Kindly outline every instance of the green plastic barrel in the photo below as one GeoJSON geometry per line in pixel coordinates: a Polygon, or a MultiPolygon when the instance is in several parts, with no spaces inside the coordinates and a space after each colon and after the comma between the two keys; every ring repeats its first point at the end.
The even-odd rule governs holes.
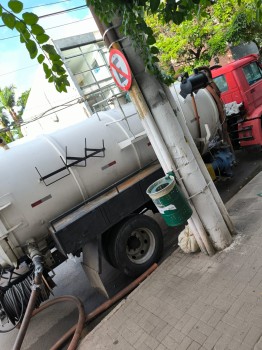
{"type": "Polygon", "coordinates": [[[181,190],[175,180],[174,176],[167,175],[167,176],[156,181],[147,188],[147,193],[153,201],[168,226],[178,226],[184,224],[190,218],[192,214],[192,210],[189,204],[181,190]]]}

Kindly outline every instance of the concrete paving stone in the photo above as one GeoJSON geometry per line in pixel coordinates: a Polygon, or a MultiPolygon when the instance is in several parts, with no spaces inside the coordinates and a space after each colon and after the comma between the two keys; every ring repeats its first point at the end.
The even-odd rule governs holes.
{"type": "Polygon", "coordinates": [[[158,350],[169,350],[162,344],[161,344],[155,349],[158,350]]]}
{"type": "Polygon", "coordinates": [[[243,306],[245,302],[245,301],[238,299],[232,304],[232,305],[230,309],[228,311],[229,314],[233,316],[236,316],[243,306]]]}
{"type": "Polygon", "coordinates": [[[162,341],[167,335],[171,330],[172,328],[172,326],[168,324],[166,324],[166,326],[156,333],[154,333],[155,338],[160,342],[162,342],[162,341]]]}
{"type": "Polygon", "coordinates": [[[235,316],[239,318],[246,319],[251,312],[255,306],[252,303],[248,302],[244,302],[242,306],[235,316]]]}
{"type": "Polygon", "coordinates": [[[226,313],[221,320],[222,322],[227,324],[231,326],[236,328],[241,327],[243,327],[245,325],[245,321],[244,320],[231,315],[227,313],[226,313]]]}
{"type": "Polygon", "coordinates": [[[178,344],[181,344],[184,339],[187,336],[181,332],[174,328],[172,328],[168,335],[170,337],[178,344]]]}
{"type": "Polygon", "coordinates": [[[233,338],[235,334],[237,329],[236,328],[225,323],[221,321],[218,321],[220,322],[216,325],[216,329],[220,331],[223,334],[229,336],[233,338]]]}
{"type": "Polygon", "coordinates": [[[239,348],[241,345],[241,344],[238,340],[234,339],[230,339],[230,341],[227,345],[227,349],[230,350],[239,350],[239,348]]]}
{"type": "Polygon", "coordinates": [[[225,315],[225,311],[219,309],[215,309],[215,311],[213,315],[212,315],[208,321],[208,325],[214,328],[215,328],[220,321],[223,317],[225,315]]]}
{"type": "Polygon", "coordinates": [[[212,317],[216,310],[215,308],[209,305],[208,305],[206,309],[206,312],[205,310],[200,319],[200,320],[206,323],[208,323],[209,319],[212,317]]]}
{"type": "Polygon", "coordinates": [[[180,310],[178,309],[176,304],[174,305],[169,305],[169,311],[165,318],[166,321],[171,324],[174,325],[183,317],[184,313],[180,310]]]}
{"type": "Polygon", "coordinates": [[[214,329],[210,335],[207,338],[203,345],[206,350],[210,350],[214,349],[214,347],[217,342],[222,335],[223,333],[220,331],[216,329],[214,329]]]}
{"type": "Polygon", "coordinates": [[[235,287],[231,292],[231,295],[237,298],[238,298],[245,289],[246,288],[246,284],[242,282],[238,282],[237,280],[237,283],[235,287]]]}
{"type": "Polygon", "coordinates": [[[214,350],[227,350],[229,349],[229,345],[232,341],[234,339],[229,336],[225,334],[223,334],[218,340],[216,344],[214,346],[214,350]]]}
{"type": "Polygon", "coordinates": [[[155,350],[160,344],[160,342],[153,337],[155,336],[149,335],[145,338],[145,339],[143,343],[147,345],[150,349],[155,350]]]}
{"type": "Polygon", "coordinates": [[[189,314],[194,317],[198,319],[200,319],[204,312],[207,310],[208,306],[208,305],[199,300],[197,300],[197,301],[193,303],[191,307],[187,310],[187,314],[189,314]]]}
{"type": "Polygon", "coordinates": [[[250,327],[250,324],[249,326],[245,326],[240,328],[236,328],[235,335],[234,333],[233,338],[241,342],[241,344],[249,331],[250,327]]]}
{"type": "Polygon", "coordinates": [[[181,332],[185,334],[185,335],[189,335],[188,334],[196,324],[198,321],[199,320],[191,316],[190,318],[185,325],[181,328],[181,332]]]}
{"type": "Polygon", "coordinates": [[[254,347],[254,350],[261,350],[262,348],[262,336],[257,342],[254,347]]]}
{"type": "Polygon", "coordinates": [[[178,345],[177,350],[187,350],[190,345],[193,342],[192,339],[187,336],[186,335],[182,342],[178,345]]]}
{"type": "Polygon", "coordinates": [[[148,333],[144,332],[142,332],[137,340],[133,345],[135,349],[139,350],[147,337],[148,337],[148,333]]]}
{"type": "Polygon", "coordinates": [[[123,338],[130,344],[133,345],[137,342],[140,337],[144,332],[141,328],[138,331],[134,332],[130,331],[127,327],[124,327],[121,331],[120,333],[123,338]]]}
{"type": "Polygon", "coordinates": [[[196,328],[192,328],[189,332],[188,335],[191,339],[202,345],[206,341],[207,337],[207,336],[202,333],[197,329],[196,328]]]}
{"type": "Polygon", "coordinates": [[[142,323],[140,323],[142,329],[148,333],[150,334],[153,330],[154,332],[155,326],[149,321],[151,320],[147,319],[142,323]]]}
{"type": "Polygon", "coordinates": [[[162,340],[162,344],[169,350],[174,350],[178,348],[179,344],[172,338],[168,335],[162,340]]]}
{"type": "MultiPolygon", "coordinates": [[[[185,313],[179,321],[175,326],[176,329],[180,331],[181,331],[186,324],[193,318],[192,316],[185,313]]],[[[197,320],[196,321],[197,323],[197,320]]]]}
{"type": "Polygon", "coordinates": [[[186,349],[189,350],[199,350],[201,347],[201,345],[194,341],[189,345],[190,346],[186,349]]]}
{"type": "Polygon", "coordinates": [[[254,326],[250,328],[247,334],[243,340],[243,343],[246,344],[251,345],[249,346],[254,346],[258,341],[261,338],[262,334],[262,328],[260,327],[254,327],[254,326]]]}
{"type": "Polygon", "coordinates": [[[208,337],[212,332],[213,332],[214,328],[205,323],[201,321],[198,321],[195,325],[193,329],[195,329],[202,333],[203,334],[208,337]]]}
{"type": "Polygon", "coordinates": [[[221,297],[221,295],[215,299],[213,305],[217,308],[223,311],[228,311],[237,299],[231,295],[226,296],[222,295],[221,297]]]}

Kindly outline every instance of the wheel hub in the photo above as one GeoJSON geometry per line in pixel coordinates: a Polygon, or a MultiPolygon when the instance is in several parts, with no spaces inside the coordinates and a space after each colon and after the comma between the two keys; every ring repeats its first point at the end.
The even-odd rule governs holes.
{"type": "Polygon", "coordinates": [[[128,258],[133,262],[137,264],[141,264],[145,262],[152,255],[155,248],[155,242],[154,237],[152,233],[149,229],[144,228],[140,228],[135,231],[133,231],[127,241],[126,251],[127,251],[128,258]]]}

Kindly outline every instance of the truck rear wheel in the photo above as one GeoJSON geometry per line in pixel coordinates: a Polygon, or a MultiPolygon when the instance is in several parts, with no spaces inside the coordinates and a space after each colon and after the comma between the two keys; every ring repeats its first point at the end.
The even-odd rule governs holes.
{"type": "Polygon", "coordinates": [[[109,260],[111,261],[112,265],[129,276],[135,277],[139,275],[160,259],[163,251],[163,238],[161,230],[155,220],[145,215],[133,215],[116,227],[116,228],[113,234],[110,238],[108,249],[109,260]]]}

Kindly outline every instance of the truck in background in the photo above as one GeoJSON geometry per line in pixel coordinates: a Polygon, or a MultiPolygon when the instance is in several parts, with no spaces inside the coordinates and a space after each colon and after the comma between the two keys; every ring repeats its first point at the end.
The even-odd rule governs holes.
{"type": "Polygon", "coordinates": [[[261,150],[262,142],[262,66],[259,60],[259,56],[255,54],[251,54],[223,66],[215,66],[211,67],[211,71],[213,79],[219,89],[221,94],[221,98],[226,106],[227,114],[228,131],[233,145],[235,149],[251,147],[257,147],[261,150]]]}

